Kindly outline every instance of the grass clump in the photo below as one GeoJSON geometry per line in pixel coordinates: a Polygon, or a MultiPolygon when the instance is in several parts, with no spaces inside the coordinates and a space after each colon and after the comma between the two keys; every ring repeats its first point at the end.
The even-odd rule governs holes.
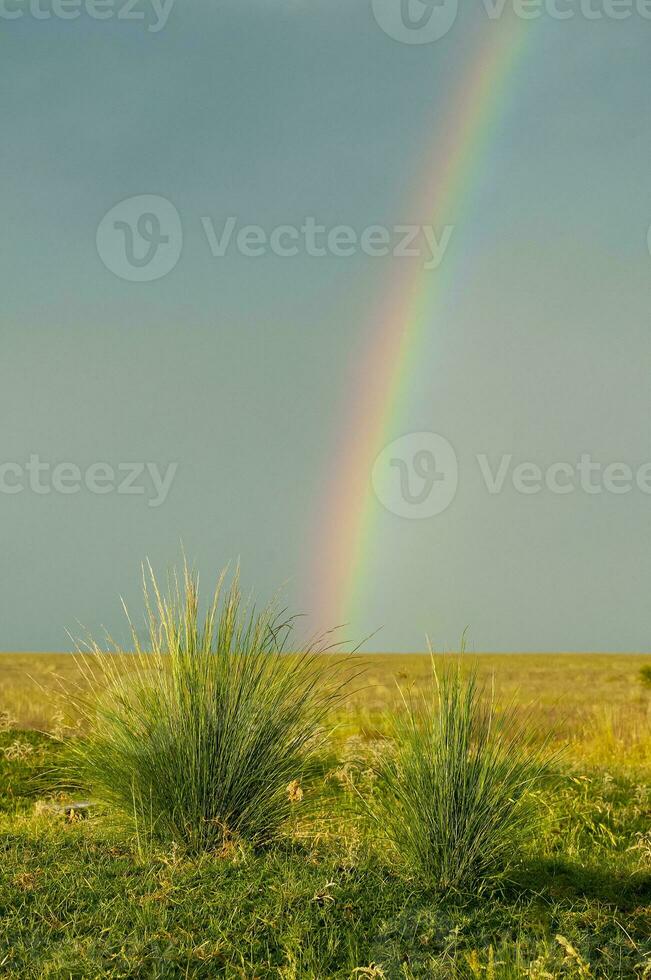
{"type": "Polygon", "coordinates": [[[380,755],[376,765],[377,787],[370,804],[372,815],[400,858],[423,883],[442,892],[478,892],[488,883],[504,876],[516,859],[523,843],[533,834],[539,822],[539,798],[532,792],[550,772],[552,755],[544,744],[535,748],[531,736],[511,708],[500,714],[478,683],[476,669],[463,675],[460,664],[445,667],[439,677],[434,666],[431,692],[421,691],[417,698],[404,699],[404,710],[392,719],[392,747],[380,755]]]}
{"type": "Polygon", "coordinates": [[[644,665],[640,670],[640,679],[644,687],[651,687],[651,665],[644,665]]]}
{"type": "MultiPolygon", "coordinates": [[[[9,980],[42,980],[46,978],[153,977],[357,980],[448,980],[581,977],[642,979],[651,975],[651,853],[648,846],[649,774],[627,766],[626,757],[609,759],[608,767],[567,779],[546,791],[546,804],[563,819],[545,821],[536,840],[535,858],[514,873],[515,882],[487,900],[459,901],[416,888],[410,878],[392,873],[383,852],[386,842],[373,840],[368,848],[353,844],[361,828],[358,816],[343,796],[333,798],[328,811],[310,821],[310,831],[297,846],[242,852],[194,854],[168,843],[141,850],[93,809],[87,820],[71,821],[51,810],[50,782],[31,778],[58,765],[60,745],[47,736],[13,730],[0,733],[0,977],[9,980]]],[[[371,766],[376,747],[364,740],[355,750],[371,766]]]]}
{"type": "Polygon", "coordinates": [[[294,621],[281,618],[273,604],[257,612],[242,600],[237,574],[227,589],[223,573],[205,615],[200,614],[198,580],[185,567],[180,580],[175,574],[163,595],[150,568],[144,584],[149,640],[143,649],[132,626],[133,653],[103,652],[92,642],[80,658],[86,692],[76,697],[87,735],[69,739],[70,774],[96,800],[109,806],[148,837],[180,842],[195,851],[210,850],[241,840],[257,846],[272,842],[290,813],[304,797],[303,788],[314,773],[322,720],[338,698],[338,689],[325,671],[315,646],[300,654],[285,653],[294,621]]]}

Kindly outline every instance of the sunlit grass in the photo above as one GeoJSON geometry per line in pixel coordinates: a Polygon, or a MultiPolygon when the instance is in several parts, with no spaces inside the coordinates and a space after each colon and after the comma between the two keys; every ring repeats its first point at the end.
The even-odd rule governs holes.
{"type": "MultiPolygon", "coordinates": [[[[580,759],[584,753],[595,760],[608,754],[612,741],[603,726],[613,733],[620,750],[638,760],[651,759],[650,719],[651,689],[641,683],[640,669],[649,663],[644,655],[569,654],[481,654],[476,657],[466,654],[468,670],[476,659],[480,682],[491,685],[493,678],[502,700],[514,699],[524,713],[535,703],[541,729],[551,729],[571,742],[570,753],[580,759]]],[[[0,714],[17,726],[53,731],[74,720],[76,712],[54,696],[57,690],[85,684],[71,654],[6,654],[0,654],[0,714]]],[[[399,688],[418,690],[429,684],[430,664],[429,655],[403,654],[370,654],[359,657],[365,668],[364,679],[348,690],[345,701],[336,712],[340,736],[382,730],[387,712],[400,705],[399,688]]],[[[116,658],[126,670],[133,664],[132,657],[116,658]]],[[[437,657],[434,661],[441,666],[444,659],[437,657]]]]}
{"type": "Polygon", "coordinates": [[[519,720],[512,706],[500,712],[478,684],[476,670],[462,674],[459,660],[438,673],[433,666],[430,688],[405,697],[404,710],[395,713],[390,728],[391,740],[378,756],[375,768],[377,783],[369,802],[378,835],[388,838],[399,861],[404,862],[427,885],[442,891],[478,891],[490,881],[503,876],[520,856],[521,845],[531,838],[540,822],[539,800],[535,793],[551,770],[552,755],[547,744],[535,744],[528,727],[519,720]]]}
{"type": "Polygon", "coordinates": [[[204,615],[200,611],[198,581],[185,567],[180,581],[174,576],[166,593],[162,593],[150,568],[145,588],[149,640],[143,648],[134,628],[127,670],[119,651],[105,652],[92,643],[88,655],[79,655],[79,670],[84,685],[68,694],[82,721],[81,731],[66,738],[69,763],[64,777],[134,826],[139,837],[181,842],[195,850],[222,847],[239,838],[257,846],[272,841],[296,804],[301,801],[317,767],[316,749],[323,736],[322,724],[340,696],[332,674],[337,661],[329,660],[327,671],[315,648],[300,654],[285,655],[293,621],[280,617],[273,604],[258,611],[244,604],[236,575],[228,589],[222,576],[204,615]]]}
{"type": "Polygon", "coordinates": [[[0,973],[9,980],[40,980],[44,977],[220,976],[323,980],[453,978],[636,978],[640,980],[651,973],[651,856],[649,774],[627,774],[612,757],[608,769],[570,770],[543,794],[545,818],[509,882],[497,892],[461,902],[423,889],[407,874],[398,871],[352,801],[374,790],[373,764],[379,745],[357,738],[352,752],[334,754],[322,790],[330,794],[327,812],[314,815],[290,835],[284,847],[259,850],[235,848],[199,853],[167,842],[141,850],[133,833],[118,828],[99,811],[72,823],[49,809],[52,797],[34,777],[57,764],[59,745],[32,732],[0,732],[0,908],[0,973]]]}
{"type": "MultiPolygon", "coordinates": [[[[390,753],[395,713],[402,703],[398,685],[417,702],[431,687],[431,664],[427,657],[378,656],[364,659],[368,673],[349,688],[345,702],[327,710],[337,725],[319,756],[323,770],[311,787],[320,807],[295,806],[278,846],[259,849],[242,845],[198,848],[175,827],[143,847],[140,829],[150,818],[110,820],[103,808],[93,808],[88,819],[70,822],[52,806],[70,798],[67,792],[53,793],[51,773],[60,763],[61,743],[26,730],[0,731],[0,964],[0,972],[13,980],[66,976],[247,976],[283,980],[372,977],[378,980],[429,978],[643,978],[651,976],[650,693],[640,682],[640,669],[649,659],[631,656],[468,656],[461,662],[462,678],[478,670],[479,712],[490,707],[494,683],[497,705],[513,701],[514,724],[522,724],[536,704],[536,720],[542,732],[554,731],[554,743],[570,743],[559,776],[537,792],[541,817],[534,836],[519,837],[519,859],[496,864],[512,866],[500,888],[477,896],[477,867],[469,894],[432,889],[416,871],[415,862],[402,859],[360,802],[373,800],[378,791],[378,760],[390,753]]],[[[114,654],[115,688],[101,667],[101,654],[89,653],[86,677],[68,656],[7,656],[0,658],[0,701],[23,725],[31,720],[66,733],[56,697],[56,674],[85,700],[95,684],[80,731],[92,732],[94,699],[131,685],[139,655],[114,654]],[[42,691],[25,673],[40,680],[42,691]]],[[[143,649],[143,681],[151,679],[153,658],[143,649]]],[[[458,766],[459,787],[472,773],[458,766]]],[[[434,658],[440,673],[451,658],[434,658]]],[[[531,742],[534,752],[544,734],[531,742]]]]}

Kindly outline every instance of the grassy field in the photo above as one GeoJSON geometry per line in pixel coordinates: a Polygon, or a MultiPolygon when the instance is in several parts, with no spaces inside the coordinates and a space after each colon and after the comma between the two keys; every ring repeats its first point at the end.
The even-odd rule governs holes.
{"type": "Polygon", "coordinates": [[[258,852],[237,843],[218,852],[193,857],[179,846],[162,847],[131,835],[100,811],[72,822],[52,807],[69,798],[53,790],[51,772],[62,750],[55,736],[76,721],[62,712],[53,690],[79,680],[69,655],[0,654],[0,847],[0,977],[228,977],[257,978],[532,977],[651,978],[651,687],[643,685],[640,673],[651,657],[595,655],[483,655],[478,658],[480,673],[501,700],[514,699],[523,712],[532,708],[541,729],[553,728],[555,743],[567,745],[559,778],[540,795],[540,830],[507,882],[475,899],[443,899],[396,870],[358,800],[372,791],[374,754],[382,750],[388,710],[400,707],[399,689],[422,688],[430,674],[428,657],[383,654],[362,659],[367,669],[351,690],[323,760],[323,807],[311,816],[297,815],[278,846],[258,852]]]}

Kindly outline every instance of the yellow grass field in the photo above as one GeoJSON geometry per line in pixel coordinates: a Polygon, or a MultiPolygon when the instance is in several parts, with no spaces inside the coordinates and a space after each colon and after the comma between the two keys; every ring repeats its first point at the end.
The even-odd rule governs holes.
{"type": "Polygon", "coordinates": [[[401,696],[432,689],[431,663],[428,655],[378,654],[351,658],[356,672],[321,757],[322,771],[313,789],[322,804],[290,827],[277,847],[254,849],[230,842],[196,854],[173,840],[146,838],[122,810],[91,809],[86,819],[61,814],[62,804],[70,802],[70,788],[52,783],[62,758],[62,742],[30,730],[74,735],[63,743],[74,744],[76,720],[56,692],[79,685],[82,675],[71,654],[0,654],[0,841],[3,857],[0,879],[0,975],[15,980],[68,977],[252,977],[289,980],[395,980],[519,980],[651,980],[651,690],[641,674],[651,655],[463,654],[463,665],[477,664],[485,692],[499,703],[510,702],[562,748],[552,778],[535,790],[536,826],[500,887],[453,898],[424,887],[365,806],[377,797],[375,765],[386,749],[392,714],[400,710],[401,696]]]}
{"type": "MultiPolygon", "coordinates": [[[[640,669],[651,662],[651,656],[636,654],[464,654],[462,661],[469,666],[476,663],[487,690],[494,689],[498,701],[515,700],[544,729],[553,729],[561,739],[570,741],[570,751],[587,761],[607,763],[609,754],[617,757],[618,766],[625,762],[651,764],[651,689],[641,684],[640,669]]],[[[72,654],[2,653],[0,657],[0,715],[7,726],[53,731],[70,721],[58,692],[80,682],[81,674],[72,654]]],[[[402,693],[421,690],[431,679],[430,655],[398,654],[373,654],[351,657],[355,671],[362,671],[350,686],[344,711],[338,719],[342,734],[370,734],[381,729],[386,710],[400,704],[402,693]]]]}

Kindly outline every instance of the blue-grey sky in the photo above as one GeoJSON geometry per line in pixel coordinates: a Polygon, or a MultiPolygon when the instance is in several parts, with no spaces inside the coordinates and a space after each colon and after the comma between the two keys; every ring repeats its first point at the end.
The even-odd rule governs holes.
{"type": "MultiPolygon", "coordinates": [[[[651,504],[651,324],[649,51],[651,22],[632,1],[627,19],[615,20],[609,0],[591,0],[602,17],[586,18],[587,0],[557,4],[576,15],[561,21],[545,3],[509,78],[462,213],[440,216],[419,211],[419,183],[443,133],[479,50],[511,25],[512,15],[491,19],[481,1],[465,4],[447,34],[429,43],[404,43],[381,28],[391,1],[345,0],[229,0],[219,3],[177,0],[167,9],[117,0],[96,20],[83,0],[74,20],[52,15],[52,0],[5,0],[0,6],[2,111],[2,254],[0,514],[0,649],[65,649],[78,620],[92,631],[121,624],[120,593],[138,618],[140,563],[146,556],[162,572],[179,558],[181,540],[207,586],[228,560],[241,559],[243,581],[263,599],[282,587],[288,606],[306,614],[306,628],[324,614],[315,549],[336,527],[318,530],[324,487],[333,485],[350,382],[374,345],[377,311],[406,262],[423,263],[425,257],[313,254],[300,229],[310,217],[329,228],[412,224],[454,225],[449,249],[431,275],[433,286],[449,260],[457,267],[420,345],[403,412],[389,438],[431,431],[447,439],[458,461],[458,488],[447,508],[428,516],[403,512],[427,480],[403,461],[413,494],[397,502],[368,478],[373,533],[346,635],[357,639],[379,628],[370,649],[423,650],[426,632],[436,647],[454,646],[466,624],[477,650],[647,650],[651,644],[649,519],[651,504]],[[236,234],[245,225],[298,228],[296,255],[237,245],[236,234]],[[145,251],[167,232],[161,276],[148,282],[145,251]],[[602,466],[589,477],[548,467],[588,457],[602,466]],[[158,224],[153,197],[171,202],[181,224],[158,224]],[[152,215],[137,232],[138,203],[112,207],[147,194],[152,215]],[[229,216],[237,223],[224,256],[213,248],[229,216]],[[512,474],[524,462],[540,467],[540,491],[529,492],[537,473],[512,474]],[[503,462],[505,479],[498,493],[486,481],[503,462]],[[125,258],[129,233],[134,237],[135,264],[125,258]]],[[[401,475],[391,449],[387,479],[401,475]]],[[[415,17],[431,10],[411,0],[415,17]]]]}

